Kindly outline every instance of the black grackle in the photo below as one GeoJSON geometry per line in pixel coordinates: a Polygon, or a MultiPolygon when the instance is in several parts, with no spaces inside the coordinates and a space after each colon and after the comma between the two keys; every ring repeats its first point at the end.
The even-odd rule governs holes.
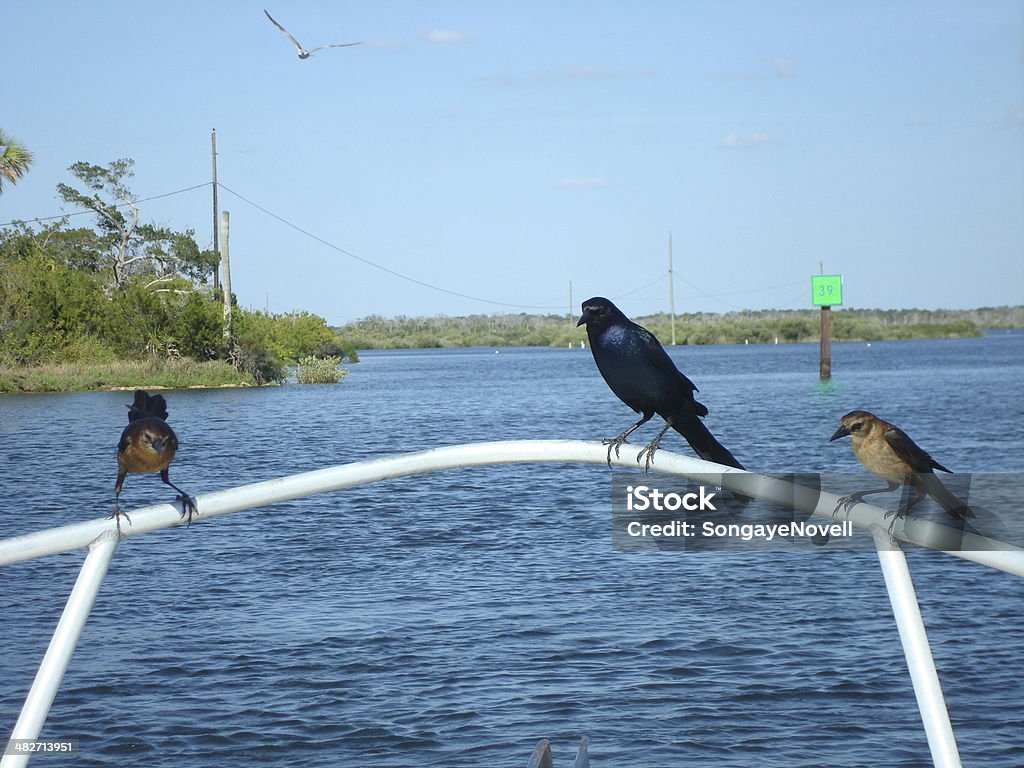
{"type": "Polygon", "coordinates": [[[629,319],[607,298],[595,297],[582,303],[582,316],[577,325],[586,325],[590,346],[599,371],[614,394],[643,418],[613,439],[604,441],[608,446],[608,461],[610,465],[612,449],[616,452],[630,434],[657,414],[666,420],[665,428],[637,455],[645,458],[645,469],[649,469],[663,435],[671,427],[681,434],[702,459],[742,469],[743,465],[711,434],[701,419],[708,414],[708,409],[693,397],[698,388],[676,367],[654,335],[629,319]]]}

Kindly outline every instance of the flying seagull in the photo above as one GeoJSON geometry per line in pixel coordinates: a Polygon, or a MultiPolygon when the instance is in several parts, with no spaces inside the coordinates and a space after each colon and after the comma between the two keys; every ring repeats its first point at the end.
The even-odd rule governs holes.
{"type": "Polygon", "coordinates": [[[280,24],[265,10],[265,14],[272,24],[283,34],[287,37],[296,48],[299,59],[302,60],[309,58],[312,54],[320,50],[328,48],[356,46],[362,43],[360,42],[341,44],[325,44],[309,50],[304,49],[298,41],[280,24]]]}

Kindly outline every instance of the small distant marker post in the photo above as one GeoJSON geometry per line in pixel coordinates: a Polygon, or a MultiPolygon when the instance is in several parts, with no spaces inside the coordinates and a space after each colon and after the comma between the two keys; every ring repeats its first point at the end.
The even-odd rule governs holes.
{"type": "Polygon", "coordinates": [[[842,305],[842,275],[818,275],[812,277],[812,305],[820,307],[820,356],[819,375],[822,380],[831,379],[831,307],[842,305]]]}

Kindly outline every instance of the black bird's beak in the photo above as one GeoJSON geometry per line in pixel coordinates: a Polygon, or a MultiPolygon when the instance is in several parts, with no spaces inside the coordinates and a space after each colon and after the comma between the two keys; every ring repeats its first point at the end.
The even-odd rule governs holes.
{"type": "Polygon", "coordinates": [[[591,311],[584,309],[581,317],[578,322],[576,327],[583,325],[585,325],[591,316],[591,311]]]}
{"type": "Polygon", "coordinates": [[[840,426],[832,436],[830,437],[829,442],[831,442],[851,434],[849,429],[845,426],[840,426]]]}

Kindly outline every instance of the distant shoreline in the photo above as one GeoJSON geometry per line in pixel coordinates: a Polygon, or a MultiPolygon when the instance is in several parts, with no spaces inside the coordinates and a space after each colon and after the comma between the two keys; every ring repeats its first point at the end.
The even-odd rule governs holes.
{"type": "MultiPolygon", "coordinates": [[[[376,315],[336,329],[348,347],[360,350],[400,350],[539,347],[561,349],[586,345],[586,335],[567,315],[518,315],[509,315],[386,319],[376,315]]],[[[241,388],[259,386],[224,361],[197,362],[186,358],[171,360],[153,358],[141,361],[83,362],[0,368],[0,394],[173,389],[241,388]]],[[[1024,306],[955,311],[886,310],[838,310],[833,313],[833,342],[837,344],[936,338],[972,338],[999,331],[1024,329],[1024,306]]],[[[765,311],[716,315],[707,313],[679,315],[676,320],[676,346],[735,345],[765,345],[818,342],[817,310],[765,311]]],[[[636,317],[667,346],[671,344],[671,320],[667,314],[636,317]]]]}
{"type": "MultiPolygon", "coordinates": [[[[335,328],[343,339],[357,349],[409,349],[487,347],[576,347],[587,338],[582,328],[575,327],[575,317],[568,315],[533,315],[522,313],[500,315],[440,316],[424,318],[370,316],[335,328]]],[[[1024,328],[1024,306],[959,310],[881,310],[835,309],[832,313],[832,338],[834,342],[851,341],[867,342],[916,338],[961,338],[981,335],[983,329],[1024,328]]],[[[724,314],[698,313],[676,315],[676,345],[739,344],[768,344],[818,341],[820,310],[749,310],[724,314]]],[[[665,344],[671,343],[672,334],[671,319],[667,313],[632,318],[653,333],[665,344]]]]}

